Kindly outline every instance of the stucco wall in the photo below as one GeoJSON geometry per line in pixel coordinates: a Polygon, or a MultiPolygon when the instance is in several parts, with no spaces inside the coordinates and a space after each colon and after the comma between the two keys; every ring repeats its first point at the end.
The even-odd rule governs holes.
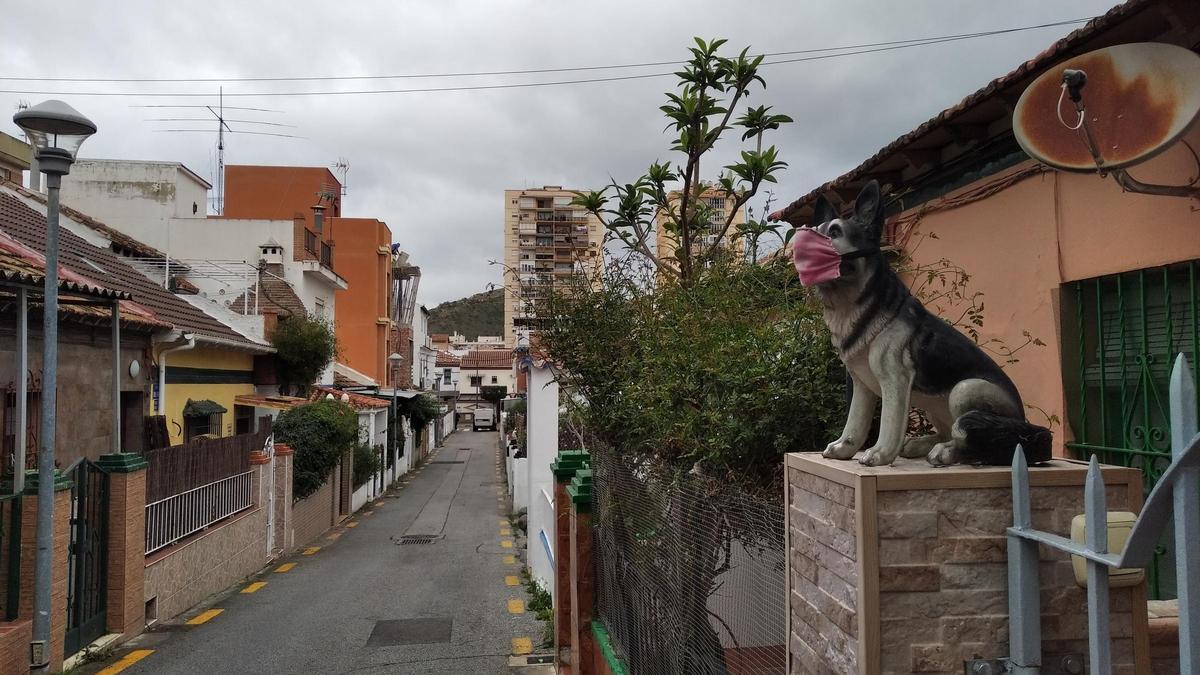
{"type": "Polygon", "coordinates": [[[145,573],[145,596],[147,601],[157,597],[157,615],[161,621],[177,615],[210,595],[224,589],[260,569],[267,561],[265,539],[267,516],[265,509],[253,507],[250,511],[189,541],[148,558],[145,573]]]}
{"type": "MultiPolygon", "coordinates": [[[[945,257],[970,273],[969,290],[982,292],[985,306],[981,340],[997,338],[1014,347],[1024,342],[1023,330],[1047,343],[1044,347],[1030,346],[1018,353],[1019,362],[1005,367],[1027,403],[1065,421],[1054,429],[1057,449],[1070,437],[1063,383],[1063,321],[1074,319],[1059,290],[1064,283],[1113,273],[1200,259],[1200,214],[1189,199],[1123,193],[1113,180],[1091,175],[1048,172],[1022,181],[985,199],[957,208],[924,214],[908,244],[917,263],[932,263],[945,257]]],[[[1184,184],[1196,173],[1192,158],[1181,146],[1134,170],[1140,181],[1184,184]]],[[[950,199],[1032,165],[1026,163],[947,195],[950,199]]],[[[1200,144],[1199,127],[1188,134],[1192,145],[1200,144]]],[[[1046,417],[1031,409],[1030,420],[1045,423],[1046,417]]],[[[943,315],[955,315],[954,308],[945,306],[943,315]]]]}
{"type": "Polygon", "coordinates": [[[382,383],[386,371],[387,343],[387,326],[377,323],[377,319],[388,317],[388,297],[391,256],[387,252],[391,242],[391,233],[386,224],[376,219],[364,218],[338,218],[329,220],[337,245],[336,249],[335,270],[348,281],[349,289],[337,293],[336,317],[338,338],[341,349],[340,360],[356,370],[382,383]]]}
{"type": "Polygon", "coordinates": [[[252,382],[191,384],[170,383],[172,368],[196,368],[224,370],[253,373],[253,354],[227,349],[218,349],[198,346],[194,349],[167,354],[167,365],[166,408],[168,415],[168,427],[172,444],[183,443],[183,424],[182,411],[188,399],[197,400],[211,400],[226,408],[227,412],[222,417],[221,436],[233,435],[235,419],[235,396],[256,393],[252,382]]]}

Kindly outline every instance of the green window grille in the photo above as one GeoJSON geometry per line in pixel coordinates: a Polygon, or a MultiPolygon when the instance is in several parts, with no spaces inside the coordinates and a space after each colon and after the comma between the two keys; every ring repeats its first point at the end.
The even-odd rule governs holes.
{"type": "MultiPolygon", "coordinates": [[[[1063,306],[1070,315],[1063,323],[1065,385],[1074,440],[1066,446],[1080,460],[1096,454],[1102,462],[1141,469],[1147,493],[1170,464],[1170,432],[1168,386],[1171,366],[1177,353],[1186,353],[1200,381],[1200,310],[1200,260],[1107,276],[1068,284],[1063,306]],[[1069,345],[1076,343],[1074,359],[1069,345]]],[[[1148,578],[1151,597],[1160,599],[1176,596],[1169,548],[1174,535],[1168,531],[1159,547],[1148,578]]]]}

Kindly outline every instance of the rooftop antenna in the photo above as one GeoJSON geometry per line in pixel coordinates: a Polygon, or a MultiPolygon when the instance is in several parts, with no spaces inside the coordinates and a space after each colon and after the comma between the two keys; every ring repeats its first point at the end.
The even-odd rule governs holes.
{"type": "Polygon", "coordinates": [[[1035,160],[1064,171],[1110,175],[1126,192],[1200,199],[1200,155],[1182,138],[1200,115],[1200,56],[1185,48],[1165,43],[1131,43],[1117,45],[1076,56],[1043,73],[1024,90],[1013,112],[1013,130],[1020,147],[1035,160]],[[1187,185],[1162,185],[1145,183],[1132,177],[1127,169],[1143,163],[1177,145],[1182,142],[1196,160],[1197,174],[1187,185]]]}
{"type": "Polygon", "coordinates": [[[339,157],[336,162],[331,165],[340,178],[341,188],[341,195],[344,196],[348,193],[348,174],[350,167],[348,160],[343,157],[339,157]]]}

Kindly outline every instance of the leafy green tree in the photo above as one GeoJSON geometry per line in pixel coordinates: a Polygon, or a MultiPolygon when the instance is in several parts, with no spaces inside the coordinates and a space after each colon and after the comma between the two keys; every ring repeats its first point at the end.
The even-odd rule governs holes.
{"type": "Polygon", "coordinates": [[[355,443],[353,450],[353,486],[356,490],[370,480],[379,470],[382,464],[381,458],[382,450],[381,446],[372,446],[360,441],[355,443]]]}
{"type": "Polygon", "coordinates": [[[276,349],[281,385],[290,390],[293,386],[303,392],[318,379],[322,372],[332,363],[338,352],[338,345],[333,326],[328,320],[311,315],[281,319],[271,337],[272,346],[276,349]]]}
{"type": "Polygon", "coordinates": [[[288,445],[294,450],[293,469],[293,500],[299,501],[315,493],[325,482],[345,451],[350,449],[357,441],[359,430],[357,412],[347,404],[333,399],[324,399],[287,409],[279,415],[273,427],[277,441],[288,445]]]}
{"type": "Polygon", "coordinates": [[[644,175],[625,185],[614,181],[603,190],[578,193],[572,202],[597,216],[609,232],[630,251],[645,257],[657,268],[658,275],[691,286],[718,254],[731,233],[731,225],[739,210],[757,194],[761,184],[777,182],[776,173],[786,167],[774,146],[762,147],[763,134],[793,120],[786,115],[771,114],[769,105],[749,108],[735,120],[734,115],[756,86],[765,87],[765,80],[757,73],[764,57],[748,55],[748,47],[732,58],[718,54],[726,39],[695,39],[690,58],[678,74],[678,92],[667,94],[667,101],[660,109],[668,119],[668,128],[676,134],[671,149],[685,156],[680,164],[654,161],[644,175]],[[727,130],[734,127],[744,127],[743,140],[756,139],[756,148],[740,152],[740,161],[728,164],[716,182],[701,181],[701,161],[727,130]],[[656,226],[662,226],[679,245],[672,255],[655,254],[649,246],[656,226]],[[702,198],[709,190],[734,201],[723,220],[713,224],[713,210],[702,198]]]}

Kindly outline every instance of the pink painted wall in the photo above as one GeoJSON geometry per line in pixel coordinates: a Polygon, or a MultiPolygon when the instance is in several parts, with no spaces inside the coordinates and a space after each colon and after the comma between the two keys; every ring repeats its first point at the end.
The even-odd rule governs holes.
{"type": "MultiPolygon", "coordinates": [[[[1062,376],[1062,329],[1060,289],[1064,283],[1115,273],[1200,259],[1200,201],[1180,198],[1127,194],[1110,178],[1104,180],[1095,175],[1050,172],[1028,178],[992,196],[965,206],[926,214],[916,227],[916,233],[936,233],[936,239],[924,237],[912,255],[917,263],[930,263],[944,257],[963,267],[971,275],[969,290],[983,292],[985,304],[981,340],[997,337],[1014,346],[1023,342],[1022,331],[1027,330],[1046,343],[1045,347],[1029,346],[1018,354],[1019,362],[1005,367],[1027,402],[1063,419],[1063,426],[1054,425],[1057,452],[1069,436],[1062,376]]],[[[1196,177],[1196,164],[1185,147],[1178,145],[1131,172],[1142,182],[1185,183],[1196,177]]],[[[1033,165],[1029,161],[1003,173],[987,177],[947,196],[952,198],[1033,165]]],[[[1200,149],[1200,128],[1191,129],[1186,139],[1200,149]]],[[[1045,423],[1045,417],[1031,409],[1030,421],[1045,423]]]]}

